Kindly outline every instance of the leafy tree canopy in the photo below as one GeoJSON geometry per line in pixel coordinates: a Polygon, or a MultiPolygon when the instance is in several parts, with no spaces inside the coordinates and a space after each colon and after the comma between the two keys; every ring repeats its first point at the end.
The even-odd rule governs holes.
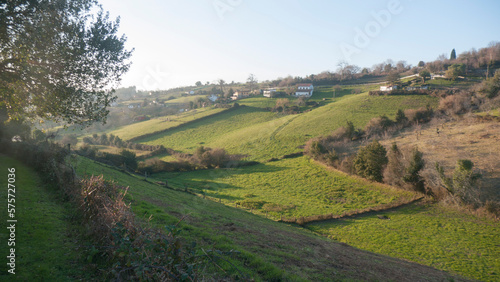
{"type": "Polygon", "coordinates": [[[112,21],[95,0],[11,0],[0,3],[0,112],[4,112],[8,119],[41,118],[87,125],[95,121],[105,121],[108,112],[107,107],[115,98],[108,88],[116,85],[121,75],[129,69],[129,59],[132,51],[126,50],[124,45],[126,38],[117,34],[119,19],[112,21]]]}

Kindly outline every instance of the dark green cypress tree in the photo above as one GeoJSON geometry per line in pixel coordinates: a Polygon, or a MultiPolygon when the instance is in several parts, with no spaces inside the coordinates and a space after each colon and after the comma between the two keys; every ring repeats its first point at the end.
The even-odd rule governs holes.
{"type": "Polygon", "coordinates": [[[456,58],[456,52],[454,48],[451,52],[450,56],[450,60],[455,60],[456,58]]]}

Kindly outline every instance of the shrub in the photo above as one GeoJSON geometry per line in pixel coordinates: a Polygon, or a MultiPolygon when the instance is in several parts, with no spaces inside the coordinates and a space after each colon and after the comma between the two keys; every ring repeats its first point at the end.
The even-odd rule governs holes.
{"type": "Polygon", "coordinates": [[[387,164],[388,160],[386,154],[386,150],[377,140],[373,140],[373,142],[363,148],[359,149],[358,153],[354,161],[354,166],[357,174],[367,179],[379,182],[382,182],[383,178],[383,167],[387,164]]]}
{"type": "Polygon", "coordinates": [[[458,160],[451,178],[446,176],[443,168],[438,163],[434,164],[444,186],[449,192],[452,195],[462,203],[469,204],[476,204],[480,202],[480,200],[478,196],[479,192],[479,188],[477,186],[477,181],[482,175],[478,173],[473,171],[473,162],[469,160],[458,160]]]}
{"type": "Polygon", "coordinates": [[[262,208],[265,203],[266,205],[266,202],[261,200],[246,199],[241,201],[236,201],[236,204],[249,209],[258,209],[262,208]]]}
{"type": "Polygon", "coordinates": [[[66,136],[65,134],[59,143],[63,146],[66,147],[69,143],[70,145],[70,146],[74,148],[77,145],[78,141],[78,140],[75,134],[67,134],[66,136]]]}
{"type": "Polygon", "coordinates": [[[407,117],[410,122],[417,123],[425,123],[430,121],[433,115],[433,110],[429,106],[425,108],[422,108],[424,107],[417,109],[408,109],[404,111],[405,116],[407,117]]]}
{"type": "Polygon", "coordinates": [[[401,109],[398,109],[398,110],[396,114],[396,119],[395,119],[397,124],[401,124],[406,125],[408,123],[408,119],[405,114],[401,109]]]}
{"type": "Polygon", "coordinates": [[[471,109],[472,103],[472,94],[464,92],[461,92],[456,94],[447,96],[441,99],[440,98],[438,110],[449,115],[456,115],[463,114],[467,112],[471,109]]]}
{"type": "Polygon", "coordinates": [[[378,134],[381,134],[394,124],[395,123],[386,116],[384,115],[374,118],[372,118],[365,127],[364,131],[366,135],[371,136],[378,134]]]}
{"type": "Polygon", "coordinates": [[[421,152],[415,147],[412,152],[409,163],[405,170],[405,173],[403,177],[403,182],[410,184],[413,190],[423,193],[425,192],[424,181],[419,172],[424,168],[425,164],[423,157],[423,153],[421,152]]]}
{"type": "Polygon", "coordinates": [[[123,158],[123,163],[128,167],[134,170],[138,167],[137,166],[136,154],[133,152],[124,149],[120,152],[120,156],[123,158]]]}
{"type": "Polygon", "coordinates": [[[383,176],[384,182],[388,184],[393,186],[402,187],[404,183],[403,178],[405,167],[403,159],[403,155],[399,149],[399,147],[394,143],[387,153],[388,162],[387,166],[384,170],[383,176]]]}

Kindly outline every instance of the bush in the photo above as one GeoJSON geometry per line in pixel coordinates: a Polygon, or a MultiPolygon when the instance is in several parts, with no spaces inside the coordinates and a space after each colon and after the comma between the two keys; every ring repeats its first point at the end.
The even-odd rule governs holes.
{"type": "Polygon", "coordinates": [[[481,176],[482,175],[478,173],[473,171],[473,162],[469,160],[458,160],[451,178],[446,176],[443,168],[438,163],[434,164],[439,175],[443,185],[449,192],[452,195],[462,203],[467,204],[477,204],[480,202],[479,195],[479,188],[476,183],[481,176]]]}
{"type": "Polygon", "coordinates": [[[388,160],[386,154],[386,150],[377,140],[373,140],[373,142],[363,148],[359,149],[358,153],[354,161],[354,166],[357,174],[367,179],[379,182],[383,182],[383,167],[387,164],[388,160]]]}
{"type": "Polygon", "coordinates": [[[364,131],[367,136],[372,136],[381,134],[385,132],[388,128],[394,124],[395,123],[386,116],[384,115],[374,118],[372,118],[365,127],[364,131]]]}
{"type": "Polygon", "coordinates": [[[243,207],[250,209],[258,209],[262,208],[265,203],[266,205],[266,202],[261,200],[246,199],[241,201],[236,201],[236,205],[240,205],[243,207]]]}
{"type": "Polygon", "coordinates": [[[383,176],[384,182],[388,184],[393,186],[402,187],[404,183],[403,178],[405,170],[404,158],[402,152],[400,151],[398,146],[394,143],[387,153],[388,162],[387,166],[384,170],[383,176]]]}
{"type": "Polygon", "coordinates": [[[408,109],[404,111],[405,116],[407,117],[410,122],[415,123],[425,123],[430,121],[433,115],[433,110],[428,105],[426,108],[412,109],[408,109]]]}
{"type": "Polygon", "coordinates": [[[462,92],[454,95],[450,95],[440,99],[439,104],[438,110],[449,115],[457,115],[466,113],[471,110],[472,104],[472,100],[471,102],[472,95],[468,93],[462,92]]]}
{"type": "Polygon", "coordinates": [[[424,181],[419,172],[425,167],[425,162],[423,159],[423,153],[418,150],[418,148],[413,148],[409,163],[405,170],[405,173],[403,177],[403,181],[411,186],[413,190],[423,193],[425,192],[424,181]]]}

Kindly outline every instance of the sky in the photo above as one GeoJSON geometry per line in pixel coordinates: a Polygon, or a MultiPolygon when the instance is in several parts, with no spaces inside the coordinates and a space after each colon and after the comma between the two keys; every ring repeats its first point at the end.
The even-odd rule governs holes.
{"type": "Polygon", "coordinates": [[[119,33],[127,37],[126,48],[135,49],[131,58],[132,65],[128,73],[122,77],[121,87],[135,86],[141,90],[161,90],[183,86],[192,86],[198,81],[205,83],[222,79],[228,82],[245,82],[251,73],[260,81],[289,76],[304,76],[325,71],[336,71],[339,62],[345,61],[363,68],[391,59],[395,62],[402,60],[415,66],[420,61],[433,61],[442,53],[448,57],[452,49],[456,49],[457,54],[476,48],[487,47],[489,43],[500,40],[500,1],[475,1],[455,0],[451,1],[383,0],[353,0],[347,1],[325,0],[104,0],[98,0],[104,10],[109,12],[112,19],[120,17],[119,33]]]}

